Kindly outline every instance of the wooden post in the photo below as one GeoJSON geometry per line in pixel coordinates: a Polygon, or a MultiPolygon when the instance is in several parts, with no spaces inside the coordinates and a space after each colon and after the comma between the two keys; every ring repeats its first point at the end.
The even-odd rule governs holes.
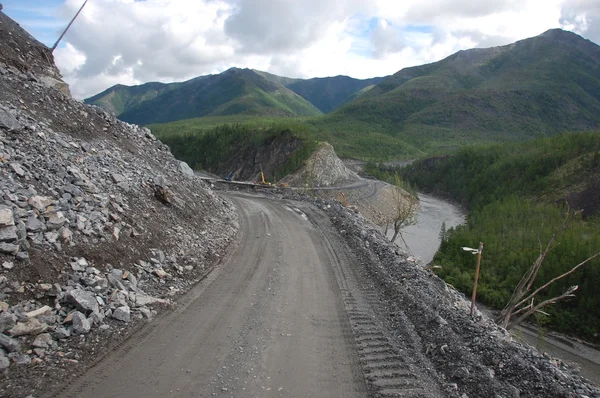
{"type": "Polygon", "coordinates": [[[51,49],[52,54],[53,52],[56,48],[63,37],[71,26],[82,10],[86,4],[87,4],[88,0],[85,0],[81,7],[80,8],[70,22],[58,39],[51,49]]]}
{"type": "Polygon", "coordinates": [[[477,262],[474,286],[472,297],[472,301],[470,311],[470,316],[472,316],[473,315],[474,305],[476,298],[477,289],[480,270],[480,266],[482,253],[483,249],[483,244],[484,243],[480,242],[478,253],[478,257],[477,262]]]}

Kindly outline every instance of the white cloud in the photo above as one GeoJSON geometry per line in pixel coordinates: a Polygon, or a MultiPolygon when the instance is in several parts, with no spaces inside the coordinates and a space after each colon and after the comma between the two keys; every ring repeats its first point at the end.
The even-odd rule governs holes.
{"type": "MultiPolygon", "coordinates": [[[[437,0],[426,2],[414,0],[341,0],[335,1],[305,0],[96,0],[90,2],[65,38],[68,45],[55,53],[57,62],[75,95],[80,98],[90,96],[114,84],[137,84],[149,81],[180,81],[201,75],[220,72],[232,66],[254,68],[289,77],[317,77],[344,74],[360,78],[392,74],[404,67],[437,61],[461,49],[502,45],[540,34],[549,28],[564,27],[573,30],[595,41],[600,42],[600,0],[499,0],[489,1],[455,0],[437,0]]],[[[62,19],[73,15],[81,0],[65,0],[61,13],[62,19]]]]}

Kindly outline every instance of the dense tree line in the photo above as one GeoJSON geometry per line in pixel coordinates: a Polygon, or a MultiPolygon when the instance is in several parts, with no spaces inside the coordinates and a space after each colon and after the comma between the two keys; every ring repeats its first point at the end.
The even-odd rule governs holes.
{"type": "MultiPolygon", "coordinates": [[[[538,235],[543,245],[559,229],[567,210],[565,202],[561,198],[600,174],[600,135],[591,134],[567,134],[528,142],[463,148],[453,155],[421,160],[399,171],[402,176],[422,189],[444,195],[462,203],[470,210],[466,225],[443,232],[443,241],[434,259],[435,263],[443,266],[437,273],[458,289],[469,295],[472,290],[475,260],[472,255],[462,250],[462,246],[476,247],[481,240],[485,244],[478,300],[498,310],[504,306],[523,274],[539,255],[538,235]]],[[[549,307],[550,316],[544,320],[552,328],[598,341],[600,324],[600,261],[595,260],[568,277],[551,286],[539,299],[558,295],[573,285],[580,285],[574,299],[549,307]]],[[[538,277],[535,288],[566,271],[600,249],[600,221],[598,216],[580,217],[557,238],[559,243],[546,259],[538,277]]]]}

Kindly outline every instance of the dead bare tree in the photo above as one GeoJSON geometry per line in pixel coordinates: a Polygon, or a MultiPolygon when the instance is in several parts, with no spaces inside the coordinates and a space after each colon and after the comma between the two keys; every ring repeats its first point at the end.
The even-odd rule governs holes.
{"type": "MultiPolygon", "coordinates": [[[[392,219],[388,220],[388,222],[392,222],[394,232],[391,242],[395,242],[399,236],[408,249],[408,246],[402,235],[401,230],[410,225],[414,225],[416,222],[416,214],[418,207],[418,200],[413,196],[405,192],[399,188],[394,188],[394,214],[392,219]]],[[[386,231],[387,233],[388,224],[386,224],[386,231]]]]}
{"type": "Polygon", "coordinates": [[[567,213],[560,228],[552,236],[544,248],[538,233],[539,252],[539,256],[533,264],[527,271],[515,289],[509,301],[497,319],[497,323],[506,329],[510,329],[524,321],[528,317],[537,312],[542,312],[541,309],[557,302],[571,297],[575,297],[574,292],[579,288],[576,285],[569,288],[561,295],[536,303],[536,296],[553,283],[573,273],[582,266],[600,256],[600,252],[598,252],[578,264],[566,272],[554,278],[540,287],[531,292],[534,283],[544,260],[552,249],[558,244],[556,241],[557,237],[568,228],[574,218],[580,211],[573,212],[568,208],[567,213]]]}

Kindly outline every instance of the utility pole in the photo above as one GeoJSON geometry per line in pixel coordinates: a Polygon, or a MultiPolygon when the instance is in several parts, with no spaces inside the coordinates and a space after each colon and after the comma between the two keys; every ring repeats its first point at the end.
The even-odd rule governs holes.
{"type": "Polygon", "coordinates": [[[64,36],[75,20],[79,15],[86,4],[87,4],[88,0],[85,0],[84,2],[77,12],[68,25],[58,39],[51,49],[52,54],[53,52],[56,48],[61,40],[64,36]]]}
{"type": "Polygon", "coordinates": [[[483,249],[483,244],[484,243],[480,242],[478,251],[477,252],[478,257],[477,259],[477,263],[475,276],[474,287],[472,297],[472,301],[470,309],[470,316],[473,316],[474,304],[476,300],[476,295],[477,289],[480,270],[480,266],[482,253],[483,249]]]}

